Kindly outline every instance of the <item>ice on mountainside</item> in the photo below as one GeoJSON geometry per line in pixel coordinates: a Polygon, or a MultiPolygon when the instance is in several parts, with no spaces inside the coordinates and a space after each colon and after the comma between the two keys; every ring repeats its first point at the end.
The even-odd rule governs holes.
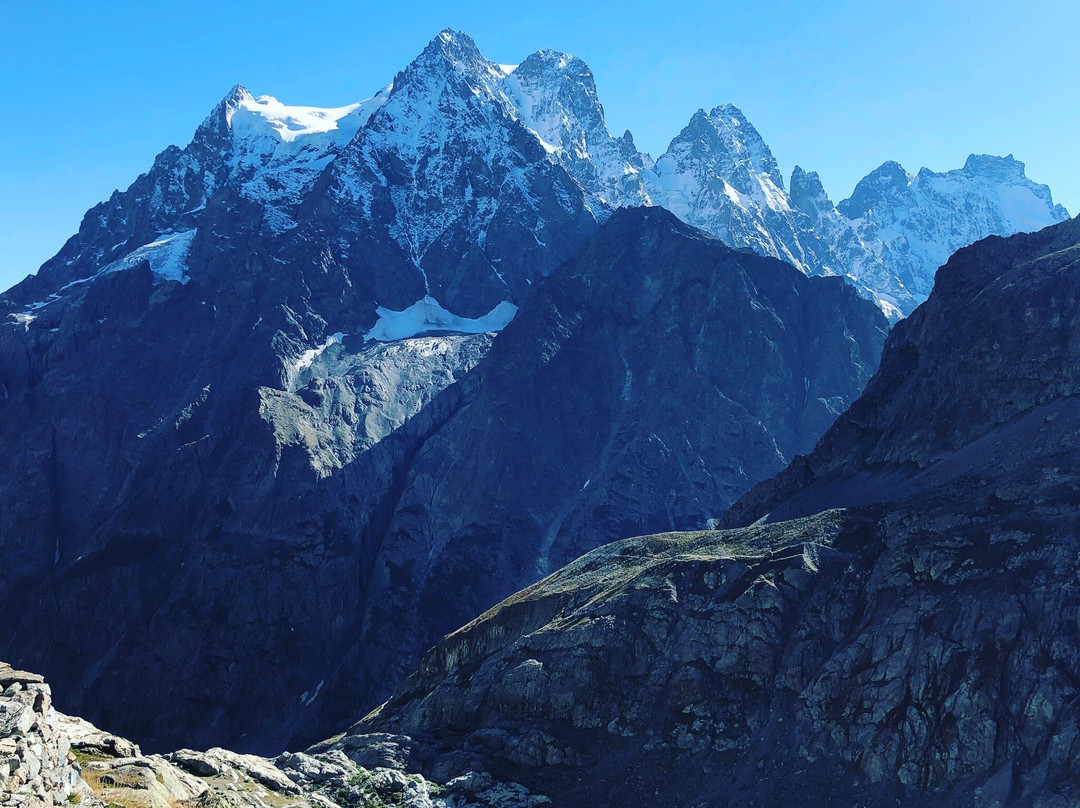
{"type": "Polygon", "coordinates": [[[193,240],[197,231],[193,229],[185,232],[163,234],[153,241],[130,252],[118,260],[110,263],[88,278],[78,279],[67,284],[43,300],[30,304],[26,313],[30,319],[23,318],[19,321],[25,324],[33,321],[31,313],[37,311],[62,298],[67,290],[89,283],[101,276],[134,268],[145,262],[149,264],[151,270],[157,280],[185,283],[189,281],[187,262],[187,257],[193,240]]]}
{"type": "Polygon", "coordinates": [[[171,280],[187,283],[187,256],[196,233],[195,229],[175,234],[164,234],[154,241],[136,249],[118,261],[106,267],[102,272],[119,271],[134,267],[143,261],[147,261],[153,273],[162,280],[171,280]]]}
{"type": "Polygon", "coordinates": [[[332,345],[341,343],[344,337],[343,332],[336,332],[328,337],[322,345],[316,348],[310,349],[303,352],[293,365],[293,372],[297,373],[302,370],[311,366],[315,359],[328,349],[332,345]]]}
{"type": "Polygon", "coordinates": [[[387,342],[438,332],[462,334],[476,334],[499,331],[509,324],[518,311],[518,307],[508,301],[501,302],[487,314],[478,318],[464,318],[449,312],[434,298],[427,296],[400,312],[381,307],[377,307],[378,321],[365,335],[364,339],[387,342]]]}

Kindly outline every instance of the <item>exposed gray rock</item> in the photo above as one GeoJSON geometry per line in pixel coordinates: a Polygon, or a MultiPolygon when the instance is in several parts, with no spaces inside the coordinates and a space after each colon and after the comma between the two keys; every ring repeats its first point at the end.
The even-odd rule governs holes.
{"type": "Polygon", "coordinates": [[[82,718],[57,713],[55,719],[57,729],[67,735],[73,747],[87,754],[113,758],[134,758],[141,757],[142,753],[138,745],[126,739],[101,730],[82,718]]]}
{"type": "Polygon", "coordinates": [[[79,770],[71,754],[68,738],[59,726],[58,715],[51,707],[51,691],[41,676],[16,669],[0,661],[0,805],[32,808],[65,804],[71,799],[80,799],[89,792],[79,786],[79,770]]]}
{"type": "MultiPolygon", "coordinates": [[[[140,806],[147,808],[173,808],[177,803],[194,804],[209,790],[209,786],[200,779],[175,767],[159,756],[135,757],[98,760],[87,760],[82,767],[82,777],[96,797],[107,805],[140,806]]],[[[258,803],[245,803],[252,806],[258,803]]]]}
{"type": "MultiPolygon", "coordinates": [[[[547,804],[547,800],[516,783],[498,783],[489,775],[470,774],[443,785],[406,770],[409,764],[396,755],[409,740],[374,736],[337,745],[329,742],[308,753],[287,753],[272,760],[216,748],[203,752],[186,749],[163,755],[144,756],[132,742],[101,730],[81,718],[66,716],[48,708],[46,716],[39,713],[28,734],[0,734],[0,804],[7,808],[33,808],[73,804],[94,808],[265,808],[269,805],[284,808],[382,808],[392,805],[408,808],[506,808],[547,804]],[[365,767],[356,760],[385,764],[365,767]]],[[[49,695],[41,677],[0,664],[0,680],[5,686],[0,706],[29,701],[24,696],[49,695]]]]}

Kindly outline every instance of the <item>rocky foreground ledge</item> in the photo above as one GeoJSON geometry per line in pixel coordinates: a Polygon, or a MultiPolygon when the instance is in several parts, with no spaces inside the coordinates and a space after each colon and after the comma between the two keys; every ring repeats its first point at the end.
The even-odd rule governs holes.
{"type": "Polygon", "coordinates": [[[381,808],[386,805],[413,808],[520,808],[549,804],[549,800],[516,784],[498,783],[487,773],[471,772],[442,784],[405,772],[409,762],[408,739],[385,735],[332,739],[304,753],[289,752],[271,759],[216,748],[203,752],[185,749],[164,755],[144,755],[135,743],[101,730],[85,720],[60,713],[52,707],[51,690],[40,675],[17,670],[0,661],[0,807],[40,808],[44,806],[81,805],[90,808],[281,808],[381,808]]]}
{"type": "Polygon", "coordinates": [[[51,805],[77,801],[90,790],[81,781],[76,757],[71,750],[69,737],[60,727],[60,714],[52,709],[50,688],[39,675],[13,669],[10,665],[0,662],[0,800],[2,805],[51,805]]]}

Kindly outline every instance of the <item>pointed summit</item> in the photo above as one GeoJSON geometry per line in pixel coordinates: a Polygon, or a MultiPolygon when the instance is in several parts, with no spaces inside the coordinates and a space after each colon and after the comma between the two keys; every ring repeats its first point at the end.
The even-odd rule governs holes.
{"type": "MultiPolygon", "coordinates": [[[[417,74],[432,73],[440,74],[450,71],[462,74],[469,74],[479,70],[485,72],[498,72],[498,68],[481,54],[474,40],[466,33],[447,28],[434,37],[423,50],[400,75],[407,80],[417,74]]],[[[396,80],[395,85],[401,83],[396,80]]]]}
{"type": "Polygon", "coordinates": [[[714,167],[716,173],[731,182],[733,187],[744,193],[752,193],[752,185],[741,184],[737,178],[747,179],[749,173],[766,175],[776,188],[783,190],[784,183],[773,154],[759,133],[737,106],[725,104],[713,108],[709,113],[699,108],[688,124],[669,146],[668,154],[680,153],[690,155],[714,167]]]}
{"type": "Polygon", "coordinates": [[[552,50],[542,50],[528,56],[504,81],[510,98],[523,122],[545,142],[579,157],[588,155],[591,141],[610,138],[604,119],[604,112],[599,100],[592,72],[583,60],[552,50]]]}
{"type": "Polygon", "coordinates": [[[196,131],[194,139],[198,140],[227,138],[233,114],[246,102],[252,102],[254,98],[247,88],[240,84],[236,84],[228,92],[215,106],[199,126],[196,131]]]}
{"type": "Polygon", "coordinates": [[[253,100],[253,96],[249,90],[241,84],[235,84],[222,100],[221,104],[238,104],[247,100],[253,100]]]}
{"type": "Polygon", "coordinates": [[[825,190],[817,172],[807,172],[797,164],[793,169],[790,181],[790,196],[793,205],[811,215],[830,210],[834,207],[825,190]]]}
{"type": "Polygon", "coordinates": [[[497,84],[507,75],[499,66],[482,55],[473,39],[463,32],[447,28],[436,35],[410,64],[396,75],[388,99],[396,99],[393,104],[415,109],[423,107],[433,110],[438,106],[439,98],[449,94],[464,102],[468,96],[474,96],[481,104],[493,102],[501,107],[505,103],[497,84]]]}
{"type": "Polygon", "coordinates": [[[908,187],[912,179],[902,165],[895,161],[887,161],[859,181],[850,197],[837,205],[838,210],[849,219],[856,219],[866,215],[882,200],[902,191],[908,187]]]}

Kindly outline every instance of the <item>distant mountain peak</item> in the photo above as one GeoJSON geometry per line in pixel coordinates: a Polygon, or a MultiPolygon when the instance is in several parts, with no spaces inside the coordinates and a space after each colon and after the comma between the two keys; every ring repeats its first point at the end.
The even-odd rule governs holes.
{"type": "Polygon", "coordinates": [[[415,69],[439,69],[447,66],[461,73],[473,71],[478,68],[497,69],[496,65],[483,57],[475,42],[467,33],[447,28],[434,37],[406,70],[415,69]]]}
{"type": "Polygon", "coordinates": [[[577,56],[553,49],[541,49],[529,55],[521,63],[519,67],[534,63],[551,64],[556,68],[567,72],[592,75],[591,70],[586,62],[577,56]]]}
{"type": "Polygon", "coordinates": [[[224,104],[240,103],[246,100],[251,100],[253,97],[252,93],[243,85],[238,83],[233,86],[222,100],[224,104]]]}
{"type": "Polygon", "coordinates": [[[1012,178],[1021,179],[1026,178],[1025,163],[1015,159],[1013,155],[1009,154],[1004,157],[985,154],[976,154],[972,153],[967,159],[962,170],[966,173],[973,174],[978,174],[1000,178],[1012,178]]]}
{"type": "MultiPolygon", "coordinates": [[[[705,159],[725,172],[729,173],[741,166],[745,169],[759,174],[767,175],[777,188],[783,189],[784,183],[774,156],[757,129],[749,122],[739,108],[731,104],[724,104],[715,107],[709,112],[699,109],[688,124],[669,146],[669,154],[679,151],[689,151],[705,159]]],[[[750,192],[735,183],[735,187],[744,193],[750,192]]]]}
{"type": "MultiPolygon", "coordinates": [[[[555,49],[539,49],[514,66],[487,60],[469,34],[448,27],[436,35],[390,85],[366,101],[328,108],[289,105],[236,84],[210,112],[186,148],[165,148],[131,199],[121,204],[120,194],[83,223],[86,228],[56,258],[57,277],[69,281],[90,276],[109,263],[163,235],[193,229],[199,210],[223,187],[255,203],[270,230],[279,234],[296,227],[308,197],[327,167],[329,193],[358,203],[361,222],[376,208],[392,216],[395,238],[417,263],[430,248],[467,221],[473,243],[453,246],[453,251],[483,253],[488,224],[524,216],[539,251],[545,249],[543,205],[531,185],[553,189],[563,212],[575,210],[579,193],[594,225],[620,206],[659,205],[732,245],[788,261],[808,274],[839,274],[908,313],[928,292],[936,267],[954,249],[989,234],[1035,229],[1069,216],[1045,187],[1027,179],[1022,161],[972,153],[962,169],[940,175],[925,168],[913,176],[895,161],[885,162],[861,180],[850,197],[834,206],[817,175],[796,166],[788,191],[771,149],[740,107],[728,102],[696,111],[658,160],[638,150],[629,131],[616,138],[609,132],[594,75],[584,59],[555,49]],[[504,173],[529,213],[511,210],[497,176],[504,173]],[[464,196],[440,201],[447,182],[464,196]]],[[[504,279],[503,267],[485,266],[477,272],[504,279]]]]}
{"type": "Polygon", "coordinates": [[[895,162],[889,160],[858,183],[851,197],[837,204],[838,211],[849,220],[859,239],[874,246],[878,259],[890,270],[892,281],[880,276],[875,286],[885,292],[888,285],[920,302],[930,294],[936,272],[956,250],[992,234],[1005,235],[1036,230],[1069,217],[1063,206],[1054,204],[1049,188],[1026,178],[1023,164],[1010,155],[1004,157],[972,154],[961,169],[939,173],[923,167],[914,177],[895,162]]]}
{"type": "Polygon", "coordinates": [[[747,124],[749,123],[745,115],[741,109],[735,105],[730,103],[726,103],[715,106],[709,113],[709,117],[715,120],[727,120],[737,124],[747,124]]]}
{"type": "Polygon", "coordinates": [[[824,188],[819,175],[816,171],[807,172],[800,166],[796,164],[791,175],[789,192],[793,205],[802,210],[832,209],[833,205],[824,188]]]}

